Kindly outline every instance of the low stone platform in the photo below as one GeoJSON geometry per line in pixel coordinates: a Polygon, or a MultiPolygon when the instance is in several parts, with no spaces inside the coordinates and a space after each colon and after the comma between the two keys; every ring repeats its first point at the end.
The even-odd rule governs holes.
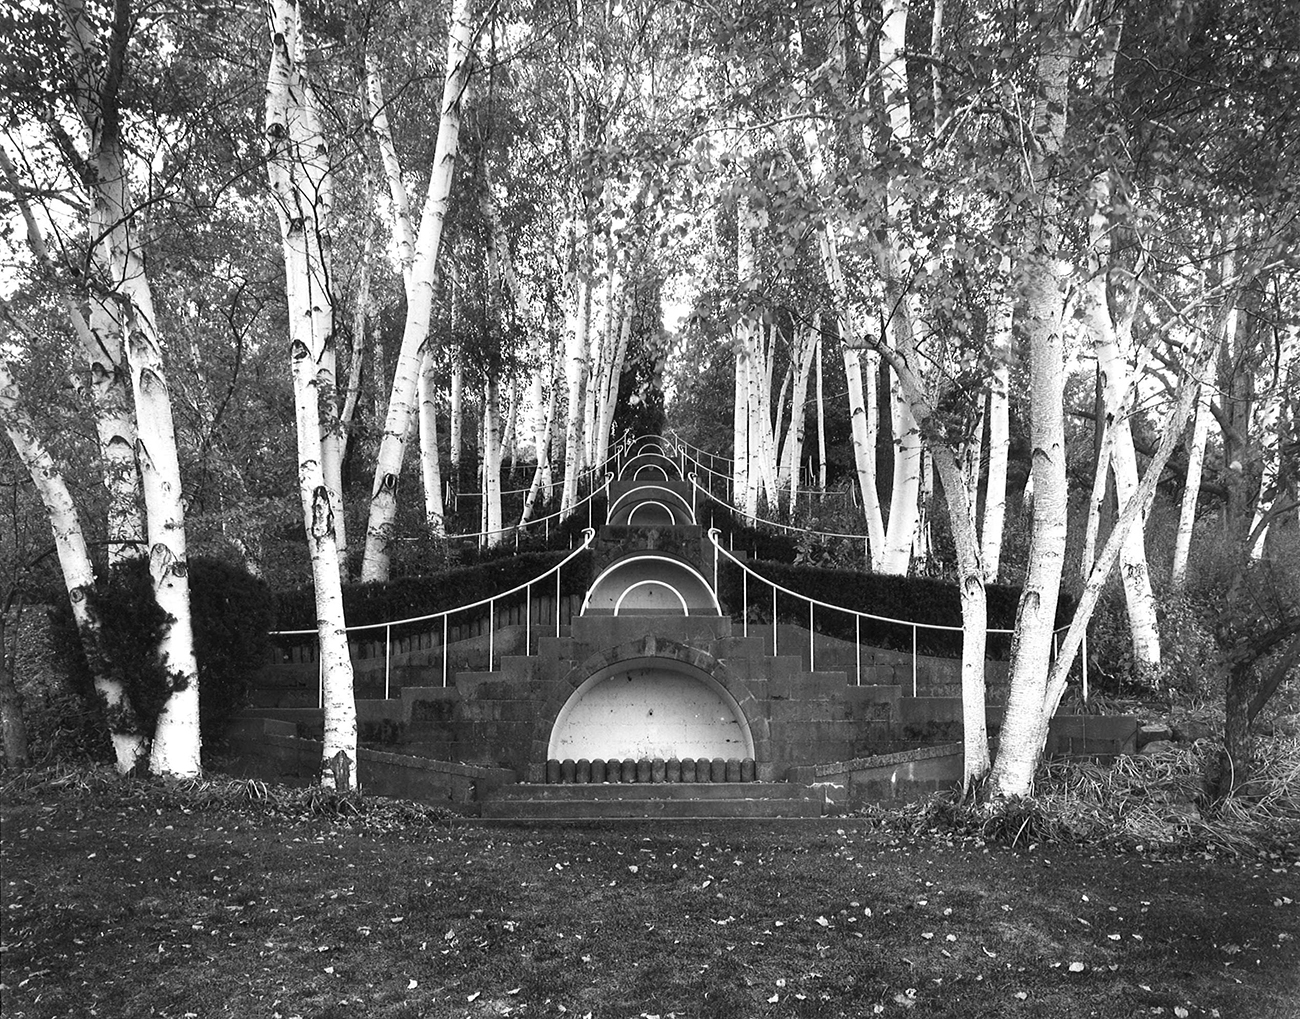
{"type": "Polygon", "coordinates": [[[823,811],[823,794],[799,783],[751,783],[732,784],[688,783],[636,785],[613,784],[587,785],[526,783],[504,786],[492,793],[483,804],[483,818],[540,821],[627,819],[631,818],[692,820],[726,818],[773,818],[820,817],[823,811]]]}

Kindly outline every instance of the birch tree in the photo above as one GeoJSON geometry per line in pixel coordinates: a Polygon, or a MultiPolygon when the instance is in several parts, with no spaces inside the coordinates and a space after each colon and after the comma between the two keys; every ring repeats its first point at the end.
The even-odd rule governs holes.
{"type": "Polygon", "coordinates": [[[458,150],[461,113],[467,97],[477,31],[469,0],[454,0],[449,17],[448,44],[439,128],[427,196],[421,216],[407,297],[407,315],[375,471],[361,574],[362,581],[386,580],[389,570],[391,541],[397,502],[397,486],[416,399],[421,362],[429,336],[437,262],[458,150]]]}
{"type": "Polygon", "coordinates": [[[160,336],[136,220],[139,212],[131,193],[122,134],[121,88],[126,72],[133,13],[126,2],[116,4],[107,41],[100,39],[80,0],[63,0],[60,8],[74,76],[75,104],[88,138],[89,161],[95,170],[89,179],[90,199],[102,221],[122,226],[98,239],[91,258],[121,317],[136,417],[135,458],[140,471],[146,514],[150,570],[157,604],[172,620],[164,629],[158,652],[172,677],[172,689],[157,720],[149,764],[156,773],[187,777],[199,772],[198,676],[191,623],[184,510],[174,424],[160,336]]]}
{"type": "Polygon", "coordinates": [[[357,730],[352,668],[343,609],[336,505],[327,486],[324,469],[323,407],[334,402],[332,379],[333,305],[328,269],[330,222],[328,147],[322,132],[313,91],[303,69],[303,32],[300,10],[295,0],[275,0],[268,10],[271,50],[266,91],[266,136],[271,193],[281,230],[289,321],[289,350],[295,398],[299,488],[312,567],[323,690],[324,739],[321,783],[346,790],[357,786],[357,730]]]}
{"type": "Polygon", "coordinates": [[[68,598],[85,656],[93,675],[94,688],[102,706],[113,746],[116,766],[121,775],[130,772],[147,757],[148,747],[135,712],[120,680],[106,675],[96,664],[103,659],[98,650],[100,642],[100,623],[90,607],[90,595],[95,583],[94,571],[77,508],[62,474],[23,402],[22,393],[7,362],[0,358],[0,419],[21,461],[27,469],[47,513],[68,598]]]}

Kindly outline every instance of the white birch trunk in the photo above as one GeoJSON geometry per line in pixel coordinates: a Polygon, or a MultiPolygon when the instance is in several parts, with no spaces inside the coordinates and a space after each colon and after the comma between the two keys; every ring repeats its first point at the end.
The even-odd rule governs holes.
{"type": "Polygon", "coordinates": [[[607,458],[617,401],[632,325],[632,315],[625,298],[620,304],[620,323],[616,348],[607,381],[607,389],[604,397],[599,425],[599,434],[600,438],[595,460],[596,464],[602,464],[607,458]]]}
{"type": "Polygon", "coordinates": [[[427,347],[421,363],[418,394],[420,406],[419,423],[419,445],[422,486],[424,495],[426,527],[433,536],[440,537],[445,534],[445,522],[442,492],[442,482],[438,444],[436,364],[435,358],[427,347]]]}
{"type": "Polygon", "coordinates": [[[141,252],[133,233],[135,211],[123,158],[117,88],[124,74],[129,27],[119,10],[108,52],[102,52],[80,0],[64,0],[62,11],[74,74],[79,81],[79,112],[89,134],[92,165],[91,201],[118,215],[121,229],[100,240],[93,253],[96,266],[119,299],[136,413],[136,454],[144,496],[151,577],[158,606],[173,619],[161,635],[159,655],[171,674],[173,689],[159,714],[151,754],[151,767],[156,773],[188,778],[200,771],[197,662],[194,655],[182,493],[171,406],[150,289],[141,252]]]}
{"type": "Polygon", "coordinates": [[[1066,447],[1064,425],[1064,355],[1061,286],[1053,271],[1060,241],[1060,203],[1057,184],[1049,175],[1063,138],[1068,107],[1068,77],[1079,44],[1070,37],[1079,27],[1058,24],[1042,41],[1038,64],[1040,94],[1035,104],[1032,127],[1039,146],[1029,168],[1031,194],[1029,232],[1035,243],[1024,251],[1020,275],[1023,281],[1024,331],[1030,342],[1030,396],[1033,498],[1032,545],[1013,638],[1009,694],[990,783],[995,797],[1025,796],[1032,790],[1034,772],[1044,747],[1050,713],[1044,713],[1044,696],[1052,647],[1052,634],[1065,556],[1067,521],[1066,447]]]}
{"type": "Polygon", "coordinates": [[[461,112],[468,90],[475,31],[468,0],[454,0],[450,16],[447,57],[440,120],[429,186],[416,243],[416,254],[407,295],[407,316],[375,472],[361,575],[363,582],[386,580],[389,573],[390,547],[396,510],[397,483],[401,470],[418,384],[421,358],[428,342],[437,261],[459,143],[461,112]]]}
{"type": "Polygon", "coordinates": [[[271,45],[267,87],[266,131],[269,175],[275,208],[280,222],[286,274],[291,369],[295,398],[299,489],[313,577],[321,664],[324,731],[321,784],[352,790],[357,784],[357,734],[353,676],[343,609],[336,505],[331,497],[324,469],[323,401],[335,399],[331,390],[322,391],[321,359],[332,340],[332,308],[320,245],[330,229],[328,204],[319,202],[319,191],[314,185],[313,160],[325,159],[323,140],[302,115],[312,96],[301,71],[302,26],[295,0],[274,0],[268,10],[271,45]]]}
{"type": "Polygon", "coordinates": [[[894,449],[894,463],[888,524],[876,569],[881,573],[905,575],[909,569],[918,520],[922,465],[922,453],[919,429],[892,370],[890,374],[891,408],[894,449]]]}
{"type": "MultiPolygon", "coordinates": [[[[872,437],[874,430],[874,415],[869,411],[864,394],[861,361],[861,352],[842,339],[842,347],[846,378],[855,466],[863,505],[873,570],[881,570],[885,541],[885,533],[876,480],[876,465],[875,446],[872,437]]],[[[870,380],[874,381],[875,364],[868,358],[867,373],[870,380]]],[[[819,413],[820,438],[824,441],[824,428],[819,413]]],[[[843,337],[847,331],[842,323],[841,332],[843,337]]]]}
{"type": "Polygon", "coordinates": [[[824,384],[822,353],[823,343],[821,331],[818,330],[816,341],[816,383],[818,462],[818,489],[824,493],[827,485],[827,471],[824,384]]]}
{"type": "Polygon", "coordinates": [[[807,394],[813,359],[818,349],[820,329],[820,314],[815,312],[810,329],[802,331],[802,342],[798,352],[798,364],[791,403],[791,416],[783,451],[780,484],[783,488],[788,486],[791,492],[791,507],[795,506],[799,487],[800,467],[805,439],[807,394]]]}
{"type": "Polygon", "coordinates": [[[498,380],[490,376],[485,381],[483,425],[484,436],[483,473],[483,503],[485,508],[484,529],[486,533],[486,544],[492,547],[502,542],[502,508],[500,414],[500,386],[498,380]]]}
{"type": "MultiPolygon", "coordinates": [[[[93,292],[87,296],[90,309],[89,321],[69,295],[64,301],[72,325],[85,351],[90,371],[90,390],[107,499],[108,562],[111,567],[143,556],[145,525],[140,502],[139,475],[135,461],[135,425],[129,390],[129,371],[126,365],[121,316],[113,304],[93,292]]],[[[15,169],[6,151],[0,146],[0,165],[25,224],[29,245],[38,261],[50,269],[54,267],[42,232],[21,187],[15,169]]],[[[90,236],[100,238],[109,249],[122,244],[121,233],[127,228],[121,211],[109,206],[105,195],[92,196],[89,219],[90,236]]]]}
{"type": "Polygon", "coordinates": [[[535,433],[535,454],[538,462],[526,497],[520,520],[521,525],[532,518],[539,496],[548,501],[550,493],[550,478],[549,463],[551,436],[556,409],[558,385],[553,377],[544,405],[540,397],[540,382],[542,369],[539,369],[537,377],[539,398],[536,405],[541,420],[540,426],[535,433]]]}
{"type": "Polygon", "coordinates": [[[145,741],[139,730],[139,724],[120,681],[103,675],[96,669],[99,622],[89,609],[88,594],[96,579],[74,501],[61,474],[22,402],[22,396],[7,363],[0,359],[0,418],[46,509],[70,605],[87,661],[92,668],[94,686],[106,716],[118,772],[124,775],[133,769],[146,752],[145,741]]]}
{"type": "Polygon", "coordinates": [[[1009,365],[1012,354],[1012,307],[1009,296],[998,297],[993,319],[994,363],[988,398],[989,453],[981,537],[981,550],[986,582],[994,583],[998,580],[1005,523],[1007,470],[1009,455],[1009,365]]]}
{"type": "Polygon", "coordinates": [[[409,293],[416,256],[415,236],[411,219],[409,198],[405,187],[388,117],[379,64],[373,52],[367,49],[364,55],[365,73],[364,95],[367,114],[388,185],[391,205],[389,220],[395,252],[405,288],[409,293]]]}
{"type": "Polygon", "coordinates": [[[748,516],[752,516],[747,497],[750,489],[749,470],[750,457],[749,446],[749,376],[748,353],[746,346],[740,342],[737,334],[733,333],[732,343],[735,349],[733,403],[733,445],[732,504],[748,516]]]}
{"type": "Polygon", "coordinates": [[[1171,592],[1177,596],[1185,590],[1187,569],[1192,535],[1194,530],[1197,504],[1203,473],[1204,457],[1211,417],[1211,398],[1208,386],[1200,383],[1194,412],[1193,427],[1188,452],[1188,463],[1185,486],[1181,503],[1171,570],[1170,585],[1171,592]]]}
{"type": "Polygon", "coordinates": [[[567,431],[565,437],[565,471],[560,510],[565,516],[572,512],[577,501],[579,476],[583,458],[589,366],[588,354],[593,283],[585,251],[589,249],[590,237],[586,233],[578,254],[579,263],[575,281],[575,314],[566,335],[565,373],[568,392],[567,431]]]}

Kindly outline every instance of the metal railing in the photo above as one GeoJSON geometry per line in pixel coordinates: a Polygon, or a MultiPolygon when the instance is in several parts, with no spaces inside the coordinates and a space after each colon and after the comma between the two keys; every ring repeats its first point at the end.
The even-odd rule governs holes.
{"type": "MultiPolygon", "coordinates": [[[[820,531],[748,514],[735,504],[732,475],[715,469],[687,451],[689,447],[679,443],[674,451],[683,477],[703,476],[707,483],[700,488],[710,497],[755,525],[766,525],[781,529],[823,535],[827,537],[862,540],[866,535],[820,531]]],[[[802,496],[809,500],[846,499],[851,506],[857,506],[856,487],[851,486],[847,491],[800,487],[788,490],[792,500],[792,510],[802,496]]]]}
{"type": "MultiPolygon", "coordinates": [[[[579,492],[584,484],[592,483],[592,487],[587,496],[577,501],[568,513],[557,511],[542,517],[533,517],[493,529],[443,535],[446,540],[481,543],[494,535],[514,535],[516,549],[519,544],[519,534],[542,524],[545,538],[549,540],[550,522],[570,518],[585,504],[588,508],[588,527],[595,527],[590,505],[597,493],[603,491],[607,495],[610,482],[618,472],[622,457],[633,441],[629,433],[625,432],[610,448],[603,462],[583,469],[578,476],[579,492]],[[605,476],[598,486],[593,482],[603,470],[605,476]],[[615,469],[609,470],[611,463],[615,469]]],[[[454,503],[460,499],[483,499],[482,490],[464,493],[452,492],[450,501],[454,503]]],[[[527,494],[531,489],[514,489],[501,492],[502,497],[527,494]]],[[[563,479],[545,486],[548,492],[563,487],[563,479]]]]}
{"type": "Polygon", "coordinates": [[[613,473],[607,473],[599,486],[593,487],[587,496],[575,503],[573,508],[567,513],[557,511],[542,517],[538,517],[489,530],[449,534],[443,535],[447,541],[471,541],[482,542],[494,535],[508,535],[513,534],[515,547],[519,547],[519,536],[541,524],[544,540],[549,540],[551,521],[558,523],[575,515],[582,506],[587,506],[588,528],[594,528],[593,503],[596,495],[603,492],[608,500],[609,486],[613,478],[613,473]]]}
{"type": "MultiPolygon", "coordinates": [[[[771,624],[772,656],[779,654],[779,632],[778,593],[807,607],[808,652],[809,672],[816,672],[817,610],[822,610],[823,619],[827,613],[838,613],[853,619],[854,629],[855,685],[862,685],[864,646],[877,650],[886,650],[875,645],[864,645],[862,638],[863,621],[906,628],[910,631],[912,696],[919,696],[919,639],[921,631],[962,634],[965,627],[940,624],[931,624],[893,618],[833,604],[792,590],[758,573],[721,544],[719,528],[709,528],[708,537],[714,549],[713,576],[712,581],[715,594],[718,590],[718,572],[720,560],[724,558],[742,570],[742,588],[740,612],[743,636],[749,637],[750,579],[771,589],[771,624]]],[[[1086,636],[1081,655],[1082,669],[1082,691],[1085,701],[1088,696],[1086,636]]],[[[1057,652],[1060,635],[1068,629],[1068,625],[1053,630],[1053,658],[1057,652]]],[[[986,635],[1013,635],[1015,630],[989,627],[986,635]]],[[[822,636],[837,640],[845,639],[823,631],[822,636]]]]}
{"type": "MultiPolygon", "coordinates": [[[[454,615],[486,607],[488,626],[488,650],[487,671],[492,671],[496,658],[497,606],[522,593],[524,606],[524,654],[531,653],[533,642],[532,612],[533,590],[546,583],[550,595],[550,580],[554,577],[554,636],[561,636],[561,571],[592,544],[596,531],[587,527],[582,543],[559,563],[532,579],[498,594],[434,613],[383,622],[345,627],[346,635],[383,632],[384,646],[384,699],[390,699],[394,628],[441,620],[442,686],[448,687],[450,675],[450,618],[454,615]]],[[[268,636],[277,638],[319,636],[317,629],[307,629],[272,631],[268,636]]],[[[318,651],[318,707],[323,705],[323,664],[318,651]]],[[[436,625],[428,632],[437,633],[436,625]]]]}

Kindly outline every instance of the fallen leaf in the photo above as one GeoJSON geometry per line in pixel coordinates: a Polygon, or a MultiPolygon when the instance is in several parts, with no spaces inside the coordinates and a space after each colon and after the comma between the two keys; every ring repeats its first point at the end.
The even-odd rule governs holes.
{"type": "Polygon", "coordinates": [[[1084,963],[1077,961],[1070,963],[1068,968],[1071,973],[1080,973],[1084,971],[1085,967],[1084,963]]]}

